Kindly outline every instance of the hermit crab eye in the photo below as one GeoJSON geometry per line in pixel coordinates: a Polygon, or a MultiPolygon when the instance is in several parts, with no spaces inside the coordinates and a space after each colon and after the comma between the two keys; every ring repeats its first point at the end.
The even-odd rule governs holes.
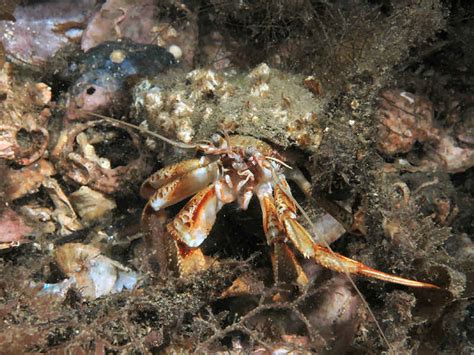
{"type": "Polygon", "coordinates": [[[225,142],[224,138],[218,134],[214,134],[211,136],[211,140],[214,145],[218,147],[221,147],[225,142]]]}
{"type": "Polygon", "coordinates": [[[247,157],[250,157],[256,154],[257,152],[256,148],[253,146],[249,146],[247,147],[246,147],[244,152],[247,157]]]}

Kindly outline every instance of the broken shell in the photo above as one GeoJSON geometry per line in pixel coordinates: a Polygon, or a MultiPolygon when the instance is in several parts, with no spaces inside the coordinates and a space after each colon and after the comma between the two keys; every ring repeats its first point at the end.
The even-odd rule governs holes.
{"type": "Polygon", "coordinates": [[[113,107],[114,111],[127,102],[126,97],[126,92],[121,81],[114,77],[113,75],[102,70],[96,70],[84,74],[71,88],[66,102],[67,110],[67,116],[69,120],[90,119],[94,117],[83,112],[108,113],[106,109],[113,107]]]}
{"type": "Polygon", "coordinates": [[[36,83],[30,88],[29,93],[32,99],[34,104],[38,106],[42,106],[46,105],[51,102],[52,94],[51,89],[47,84],[43,83],[36,83]]]}
{"type": "Polygon", "coordinates": [[[390,89],[381,93],[381,100],[378,114],[379,123],[378,149],[382,152],[389,155],[409,152],[417,141],[422,143],[426,142],[439,140],[439,130],[433,127],[433,114],[434,110],[431,102],[423,97],[409,93],[396,89],[390,89]]]}
{"type": "Polygon", "coordinates": [[[48,131],[43,126],[50,114],[49,109],[44,106],[49,103],[51,96],[50,88],[44,83],[25,83],[17,84],[13,78],[12,67],[8,62],[0,72],[0,158],[14,161],[18,164],[23,165],[28,165],[42,157],[47,147],[49,136],[48,131]]]}
{"type": "Polygon", "coordinates": [[[143,0],[132,1],[125,0],[106,0],[92,17],[87,26],[82,37],[81,48],[86,51],[106,41],[117,41],[129,39],[136,43],[151,44],[156,44],[169,49],[174,54],[178,53],[177,47],[182,54],[177,56],[187,64],[192,67],[198,42],[198,17],[188,6],[181,2],[173,2],[168,5],[176,7],[172,12],[177,11],[183,14],[183,16],[168,18],[157,8],[155,0],[143,0]]]}
{"type": "Polygon", "coordinates": [[[326,346],[330,347],[335,353],[345,353],[352,343],[362,319],[360,312],[362,305],[361,301],[344,275],[336,275],[322,285],[315,297],[311,297],[303,306],[303,312],[308,320],[323,338],[327,342],[326,346]],[[337,339],[333,338],[337,333],[337,339]]]}
{"type": "Polygon", "coordinates": [[[68,235],[75,231],[82,229],[83,227],[78,218],[70,202],[55,179],[48,177],[43,181],[43,186],[53,202],[55,208],[52,214],[52,217],[60,226],[58,233],[62,236],[68,235]]]}
{"type": "Polygon", "coordinates": [[[103,2],[97,12],[92,15],[83,34],[81,42],[81,47],[85,52],[105,41],[118,40],[122,38],[128,38],[137,43],[152,43],[153,39],[153,35],[151,30],[155,22],[156,8],[151,0],[141,0],[134,2],[110,0],[103,2]]]}
{"type": "Polygon", "coordinates": [[[16,246],[20,245],[22,243],[26,242],[25,235],[26,235],[32,232],[32,228],[28,227],[24,222],[20,216],[10,209],[6,209],[0,216],[0,249],[5,249],[16,246]]]}
{"type": "Polygon", "coordinates": [[[42,159],[36,163],[18,170],[11,169],[7,170],[7,188],[6,195],[8,200],[14,200],[36,192],[43,187],[48,194],[55,207],[52,212],[47,208],[36,206],[29,208],[25,206],[24,212],[28,215],[30,220],[36,223],[41,223],[42,225],[39,229],[46,233],[54,231],[55,228],[49,222],[52,219],[60,225],[59,234],[63,236],[83,228],[76,215],[68,199],[55,179],[50,177],[56,173],[53,165],[47,160],[42,159]],[[47,225],[43,225],[47,221],[47,225]]]}
{"type": "Polygon", "coordinates": [[[445,172],[454,173],[462,172],[474,166],[474,149],[468,146],[464,147],[459,145],[454,138],[446,134],[443,134],[437,146],[434,148],[428,150],[427,155],[431,161],[424,161],[428,166],[432,166],[434,161],[435,168],[439,168],[445,172]]]}
{"type": "MultiPolygon", "coordinates": [[[[56,260],[60,269],[69,277],[71,282],[65,284],[66,288],[74,283],[84,298],[94,299],[110,293],[120,292],[124,289],[131,289],[136,285],[138,275],[134,272],[129,270],[119,263],[101,254],[100,250],[94,246],[77,243],[69,243],[56,248],[55,253],[56,260]]],[[[50,284],[46,284],[42,292],[57,293],[63,293],[61,288],[55,288],[50,284]]]]}
{"type": "Polygon", "coordinates": [[[25,219],[29,224],[34,226],[34,234],[39,236],[47,234],[53,234],[56,230],[56,226],[52,218],[53,210],[50,208],[41,206],[38,202],[34,202],[31,204],[27,204],[20,207],[19,211],[25,219]]]}
{"type": "Polygon", "coordinates": [[[86,186],[82,186],[81,188],[70,195],[69,197],[72,204],[84,223],[89,224],[92,222],[97,221],[109,215],[112,210],[116,208],[116,204],[114,200],[105,196],[104,194],[93,190],[86,186]]]}
{"type": "Polygon", "coordinates": [[[28,63],[37,66],[41,66],[59,50],[79,40],[82,33],[82,29],[96,2],[87,0],[82,1],[48,1],[32,2],[2,1],[1,12],[3,12],[6,3],[11,2],[16,7],[11,17],[15,21],[0,21],[0,40],[5,47],[5,51],[13,58],[22,64],[28,63]]]}
{"type": "Polygon", "coordinates": [[[43,182],[46,178],[55,174],[55,170],[53,165],[45,159],[42,159],[37,162],[28,166],[18,170],[8,169],[6,178],[8,187],[6,194],[8,200],[14,200],[25,196],[38,190],[43,182]]]}
{"type": "Polygon", "coordinates": [[[342,224],[333,217],[328,213],[326,213],[318,217],[312,222],[315,227],[314,233],[317,238],[317,242],[324,245],[332,243],[340,238],[346,231],[342,224]]]}
{"type": "Polygon", "coordinates": [[[28,165],[34,162],[43,156],[48,144],[49,134],[45,128],[37,126],[35,127],[28,127],[4,125],[0,125],[0,158],[12,160],[21,165],[28,165]]]}
{"type": "MultiPolygon", "coordinates": [[[[141,181],[150,171],[150,166],[146,161],[147,155],[139,135],[129,128],[120,126],[120,124],[108,122],[103,120],[80,123],[72,126],[62,132],[52,153],[52,157],[55,161],[58,168],[67,179],[80,185],[86,185],[96,190],[107,194],[126,191],[137,182],[141,181]],[[135,152],[125,164],[120,160],[117,167],[111,167],[106,158],[97,156],[95,151],[94,144],[103,143],[107,144],[121,138],[111,133],[111,128],[123,135],[124,131],[128,137],[135,152]],[[89,129],[98,127],[102,131],[89,131],[89,129]],[[80,135],[84,132],[90,136],[80,135]],[[110,131],[103,131],[106,127],[110,131]]],[[[129,152],[122,152],[120,159],[128,159],[129,152]]]]}

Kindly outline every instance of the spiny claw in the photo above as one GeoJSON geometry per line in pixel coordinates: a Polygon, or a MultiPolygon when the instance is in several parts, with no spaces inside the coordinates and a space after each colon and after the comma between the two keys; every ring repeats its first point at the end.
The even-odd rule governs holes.
{"type": "Polygon", "coordinates": [[[214,183],[195,195],[184,207],[167,227],[168,232],[177,240],[182,242],[189,247],[195,248],[199,246],[205,239],[209,233],[215,221],[217,213],[221,206],[216,196],[214,183]]]}
{"type": "Polygon", "coordinates": [[[167,227],[168,232],[177,240],[181,241],[189,247],[194,248],[199,247],[209,234],[215,222],[216,216],[219,211],[225,203],[231,202],[236,198],[233,194],[225,189],[225,185],[217,181],[199,192],[190,200],[167,227]]]}
{"type": "Polygon", "coordinates": [[[219,168],[216,162],[206,166],[198,168],[182,175],[170,182],[158,188],[149,201],[150,206],[156,211],[167,207],[183,200],[196,193],[218,179],[219,175],[219,168]]]}
{"type": "Polygon", "coordinates": [[[151,197],[156,190],[172,181],[177,178],[196,169],[204,167],[210,164],[210,159],[203,157],[199,158],[193,159],[183,161],[178,163],[167,166],[159,170],[145,180],[140,189],[140,194],[143,198],[147,199],[151,197]]]}

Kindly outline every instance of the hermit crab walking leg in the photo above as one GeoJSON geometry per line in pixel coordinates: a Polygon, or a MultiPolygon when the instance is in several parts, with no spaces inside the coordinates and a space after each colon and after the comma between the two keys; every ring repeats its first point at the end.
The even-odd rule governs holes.
{"type": "Polygon", "coordinates": [[[193,197],[167,226],[168,232],[178,244],[180,261],[180,273],[184,275],[202,270],[206,267],[205,257],[202,253],[199,247],[209,234],[215,222],[217,214],[223,205],[234,201],[236,196],[223,179],[221,179],[202,190],[193,197]]]}
{"type": "Polygon", "coordinates": [[[294,243],[298,250],[306,257],[311,257],[318,263],[325,267],[335,271],[357,274],[379,279],[385,281],[413,287],[432,288],[439,288],[431,284],[403,278],[376,270],[356,261],[333,252],[327,248],[319,245],[314,242],[309,234],[296,219],[296,208],[293,197],[288,195],[290,193],[286,181],[280,178],[280,183],[275,186],[275,196],[276,206],[285,229],[288,236],[294,243]]]}
{"type": "Polygon", "coordinates": [[[303,286],[308,283],[307,277],[295,256],[293,252],[285,242],[285,231],[279,220],[277,211],[273,200],[271,183],[264,183],[256,187],[256,194],[259,200],[262,211],[263,227],[268,243],[273,249],[272,256],[272,262],[275,281],[291,284],[296,281],[298,285],[303,286]]]}

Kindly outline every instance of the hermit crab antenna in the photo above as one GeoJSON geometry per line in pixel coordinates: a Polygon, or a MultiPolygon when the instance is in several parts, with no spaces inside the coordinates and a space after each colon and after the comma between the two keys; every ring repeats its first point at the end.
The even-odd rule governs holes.
{"type": "MultiPolygon", "coordinates": [[[[389,349],[389,354],[394,353],[391,345],[385,335],[380,325],[365,298],[355,283],[353,279],[345,266],[340,262],[336,258],[335,262],[336,261],[342,269],[347,278],[357,293],[362,302],[369,313],[374,322],[377,329],[378,330],[383,341],[389,349]]],[[[286,195],[290,198],[301,213],[310,226],[312,231],[315,236],[316,234],[316,228],[309,216],[300,204],[294,199],[292,195],[284,185],[281,181],[274,168],[271,166],[272,175],[274,180],[286,195]]],[[[337,256],[330,246],[324,238],[320,238],[322,243],[330,252],[333,256],[337,256]]]]}
{"type": "Polygon", "coordinates": [[[211,146],[215,145],[214,144],[211,140],[205,139],[201,139],[203,140],[199,140],[196,144],[198,145],[207,144],[211,146]]]}
{"type": "Polygon", "coordinates": [[[230,142],[229,127],[224,124],[226,123],[222,123],[220,126],[220,130],[219,131],[222,135],[226,141],[228,146],[231,147],[230,142]]]}
{"type": "Polygon", "coordinates": [[[81,111],[91,116],[97,117],[105,120],[115,124],[135,129],[148,135],[166,142],[174,146],[185,149],[196,149],[198,146],[195,144],[188,144],[176,141],[154,132],[152,132],[142,127],[126,122],[110,117],[92,112],[83,110],[81,111]]]}
{"type": "Polygon", "coordinates": [[[282,165],[291,170],[293,170],[293,168],[292,167],[281,160],[277,158],[269,156],[264,157],[269,160],[275,161],[276,162],[282,165]]]}

